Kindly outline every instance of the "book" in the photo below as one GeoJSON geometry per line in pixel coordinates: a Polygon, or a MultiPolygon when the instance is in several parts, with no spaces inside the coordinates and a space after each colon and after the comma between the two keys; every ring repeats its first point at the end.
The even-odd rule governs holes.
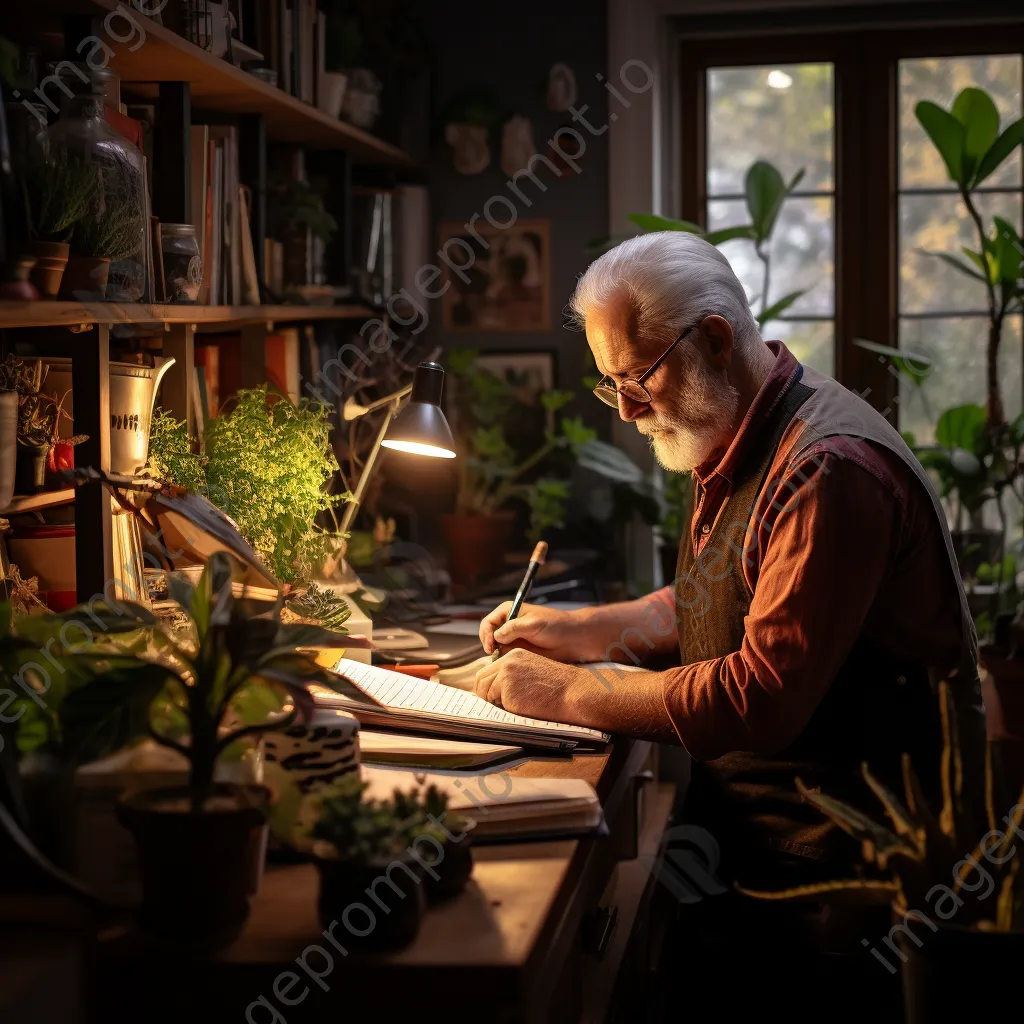
{"type": "Polygon", "coordinates": [[[206,409],[208,419],[215,417],[218,413],[220,405],[220,349],[217,344],[197,345],[194,351],[194,359],[195,365],[203,370],[203,381],[205,385],[206,409]]]}
{"type": "Polygon", "coordinates": [[[266,335],[265,342],[265,364],[268,381],[297,405],[299,396],[299,337],[297,328],[285,328],[266,335]]]}
{"type": "Polygon", "coordinates": [[[391,764],[412,767],[454,769],[481,767],[512,759],[523,753],[522,746],[485,743],[417,736],[365,729],[359,731],[360,758],[363,763],[391,764]]]}
{"type": "Polygon", "coordinates": [[[242,298],[245,305],[261,305],[258,275],[256,264],[251,224],[251,189],[245,186],[239,186],[240,231],[243,290],[242,298]]]}
{"type": "Polygon", "coordinates": [[[603,817],[599,799],[593,787],[586,780],[571,778],[537,778],[501,773],[456,776],[415,773],[401,769],[362,765],[359,772],[368,785],[367,795],[373,799],[388,799],[395,789],[406,790],[413,788],[422,780],[428,785],[433,785],[447,795],[449,809],[473,820],[472,836],[474,841],[486,839],[492,842],[499,837],[513,839],[595,831],[602,825],[603,817]]]}
{"type": "Polygon", "coordinates": [[[314,685],[310,687],[317,705],[346,711],[368,725],[466,738],[473,738],[570,752],[579,746],[598,748],[609,741],[608,734],[589,728],[539,720],[513,714],[463,690],[342,658],[335,665],[334,672],[354,685],[368,700],[363,701],[314,685]]]}

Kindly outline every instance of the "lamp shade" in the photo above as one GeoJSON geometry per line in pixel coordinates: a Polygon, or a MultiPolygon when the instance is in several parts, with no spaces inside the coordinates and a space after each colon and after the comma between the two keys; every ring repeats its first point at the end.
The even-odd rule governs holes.
{"type": "Polygon", "coordinates": [[[416,367],[410,400],[404,410],[393,420],[381,445],[386,448],[435,458],[454,458],[455,454],[452,433],[440,406],[445,372],[438,363],[425,362],[416,367]]]}

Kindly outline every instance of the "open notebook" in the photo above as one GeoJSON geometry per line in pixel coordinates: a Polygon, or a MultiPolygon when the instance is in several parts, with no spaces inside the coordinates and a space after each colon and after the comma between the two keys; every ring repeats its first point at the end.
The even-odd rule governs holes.
{"type": "Polygon", "coordinates": [[[495,706],[464,690],[342,658],[333,670],[351,682],[360,693],[337,692],[315,685],[310,687],[317,705],[346,711],[367,725],[426,732],[569,752],[579,747],[598,747],[609,741],[608,734],[592,729],[518,716],[495,706]]]}

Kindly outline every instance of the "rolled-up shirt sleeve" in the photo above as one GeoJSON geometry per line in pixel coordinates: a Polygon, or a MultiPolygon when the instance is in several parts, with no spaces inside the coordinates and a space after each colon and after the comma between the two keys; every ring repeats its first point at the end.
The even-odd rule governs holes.
{"type": "MultiPolygon", "coordinates": [[[[902,520],[902,510],[891,488],[854,461],[829,454],[796,466],[777,494],[791,494],[770,529],[744,628],[741,650],[720,658],[666,671],[663,693],[665,708],[681,743],[695,759],[705,761],[736,751],[772,754],[788,747],[803,730],[854,645],[890,565],[902,520]]],[[[712,603],[706,614],[716,614],[712,603]]]]}

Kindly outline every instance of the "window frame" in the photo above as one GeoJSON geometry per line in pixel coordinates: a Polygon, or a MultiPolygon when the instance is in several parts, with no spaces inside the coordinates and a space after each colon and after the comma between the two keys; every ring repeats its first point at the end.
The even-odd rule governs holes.
{"type": "Polygon", "coordinates": [[[1024,54],[1024,12],[991,23],[870,29],[840,24],[834,32],[739,35],[723,21],[720,31],[703,21],[690,33],[684,21],[679,27],[678,161],[682,218],[706,226],[707,132],[706,72],[711,67],[830,62],[834,67],[834,112],[835,376],[898,424],[899,381],[892,370],[853,342],[861,337],[892,346],[898,345],[899,225],[898,192],[899,64],[901,59],[1024,54]]]}

